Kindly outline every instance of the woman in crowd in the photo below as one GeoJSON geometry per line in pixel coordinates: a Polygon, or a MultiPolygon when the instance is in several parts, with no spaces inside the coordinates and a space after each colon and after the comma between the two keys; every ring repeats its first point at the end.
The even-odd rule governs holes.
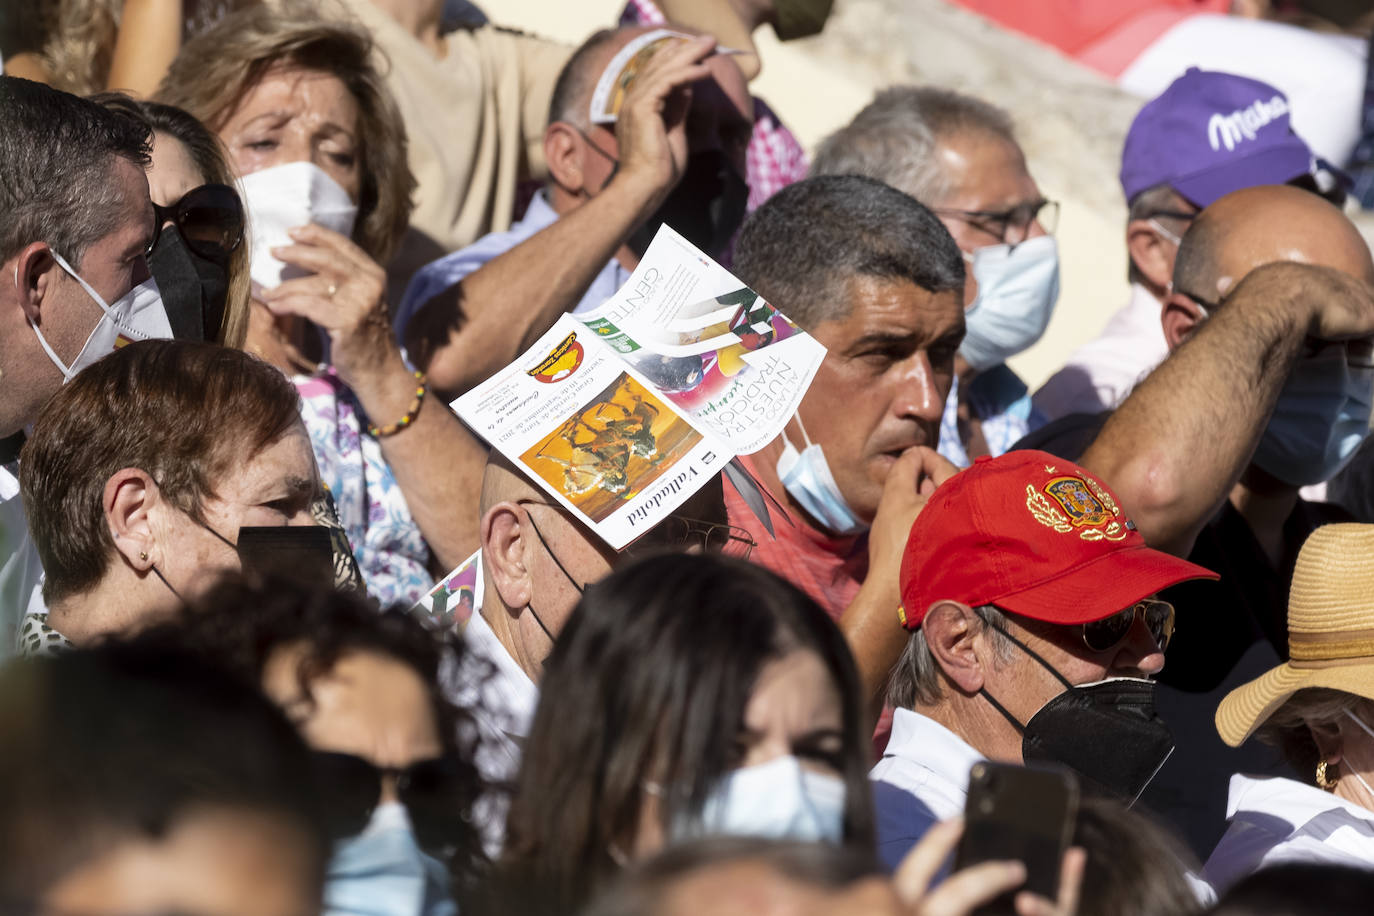
{"type": "Polygon", "coordinates": [[[125,632],[171,612],[208,588],[220,571],[240,569],[253,546],[266,544],[270,554],[303,567],[316,563],[322,577],[332,574],[327,531],[315,527],[310,508],[318,493],[318,480],[294,387],[274,368],[244,352],[208,343],[152,339],[126,345],[82,371],[44,407],[21,454],[20,487],[30,531],[45,573],[43,595],[50,614],[25,618],[20,647],[31,652],[70,642],[80,646],[112,633],[125,632]]]}
{"type": "Polygon", "coordinates": [[[334,497],[369,590],[385,603],[416,600],[431,586],[433,569],[455,567],[476,545],[476,528],[451,511],[477,490],[486,453],[442,404],[430,405],[425,379],[409,369],[390,330],[383,268],[406,228],[413,182],[406,164],[404,125],[372,62],[369,37],[354,27],[322,20],[309,11],[284,11],[265,6],[240,11],[185,45],[159,91],[159,99],[189,110],[219,135],[243,184],[250,221],[254,291],[247,347],[290,375],[302,393],[304,417],[324,481],[334,497]]]}
{"type": "Polygon", "coordinates": [[[103,93],[92,100],[146,122],[153,131],[152,160],[147,172],[150,196],[160,218],[158,236],[146,258],[177,339],[210,340],[241,349],[246,337],[249,312],[249,256],[242,203],[233,187],[235,180],[218,139],[190,114],[171,105],[136,100],[119,93],[103,93]]]}
{"type": "Polygon", "coordinates": [[[485,859],[470,813],[482,787],[472,759],[475,740],[468,716],[443,698],[438,686],[440,666],[455,660],[456,648],[436,639],[422,624],[399,609],[379,614],[368,602],[351,595],[312,587],[292,577],[269,575],[254,578],[228,577],[179,619],[141,634],[135,641],[144,646],[166,645],[169,654],[188,652],[257,684],[291,718],[314,753],[316,778],[335,843],[325,883],[325,912],[387,916],[442,916],[455,913],[453,901],[480,876],[485,859]]]}
{"type": "Polygon", "coordinates": [[[1225,696],[1215,717],[1220,736],[1235,747],[1254,735],[1278,745],[1297,772],[1313,774],[1309,783],[1283,778],[1254,779],[1241,775],[1232,777],[1228,807],[1230,827],[1205,865],[1204,877],[1221,892],[1259,868],[1286,862],[1318,862],[1374,868],[1374,663],[1370,659],[1370,633],[1374,631],[1374,614],[1368,597],[1374,589],[1374,525],[1341,524],[1319,527],[1302,546],[1293,575],[1288,612],[1290,660],[1225,696]]]}
{"type": "Polygon", "coordinates": [[[754,565],[717,556],[655,556],[622,569],[587,590],[545,665],[541,694],[507,824],[505,887],[529,891],[531,910],[554,900],[559,912],[570,912],[626,864],[686,838],[719,833],[790,837],[871,847],[873,823],[857,675],[842,635],[822,610],[796,589],[754,565]]]}

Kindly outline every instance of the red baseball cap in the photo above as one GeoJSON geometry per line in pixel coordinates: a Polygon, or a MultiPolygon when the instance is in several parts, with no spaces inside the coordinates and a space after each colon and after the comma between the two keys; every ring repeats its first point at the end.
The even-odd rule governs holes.
{"type": "Polygon", "coordinates": [[[974,607],[991,604],[1016,615],[1067,626],[1106,618],[1163,589],[1186,580],[1219,577],[1207,569],[1149,547],[1106,484],[1085,469],[1042,451],[1013,451],[995,459],[984,457],[940,486],[921,511],[909,535],[900,573],[902,624],[911,631],[919,627],[932,605],[949,599],[974,607]]]}

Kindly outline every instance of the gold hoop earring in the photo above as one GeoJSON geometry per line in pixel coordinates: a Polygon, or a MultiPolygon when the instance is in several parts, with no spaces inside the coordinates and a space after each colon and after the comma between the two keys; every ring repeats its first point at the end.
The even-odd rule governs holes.
{"type": "Polygon", "coordinates": [[[1315,777],[1317,786],[1322,789],[1329,791],[1335,789],[1340,777],[1332,778],[1328,777],[1328,764],[1326,760],[1322,760],[1317,764],[1315,777]]]}

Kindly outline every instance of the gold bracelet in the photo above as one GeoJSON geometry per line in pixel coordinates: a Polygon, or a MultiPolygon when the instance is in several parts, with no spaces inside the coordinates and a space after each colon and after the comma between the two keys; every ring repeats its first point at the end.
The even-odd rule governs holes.
{"type": "Polygon", "coordinates": [[[374,424],[368,423],[367,430],[372,437],[380,439],[393,435],[409,426],[417,417],[428,390],[425,374],[421,371],[415,371],[414,376],[420,383],[416,389],[414,399],[406,413],[397,421],[385,427],[378,427],[374,424]]]}

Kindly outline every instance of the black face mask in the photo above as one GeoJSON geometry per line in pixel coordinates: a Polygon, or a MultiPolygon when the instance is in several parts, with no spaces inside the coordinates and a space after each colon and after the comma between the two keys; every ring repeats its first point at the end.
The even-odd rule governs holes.
{"type": "Polygon", "coordinates": [[[227,261],[221,262],[203,257],[190,249],[176,226],[168,225],[162,229],[147,259],[150,271],[158,286],[174,337],[179,340],[212,341],[218,339],[225,312],[228,292],[227,261]]]}
{"type": "Polygon", "coordinates": [[[690,154],[680,180],[660,206],[627,240],[627,246],[641,258],[662,224],[667,224],[712,258],[720,258],[744,219],[748,200],[748,186],[725,155],[717,149],[690,154]]]}
{"type": "MultiPolygon", "coordinates": [[[[334,580],[334,566],[331,529],[324,526],[289,526],[239,527],[237,543],[230,541],[210,526],[192,517],[195,522],[238,553],[244,573],[279,573],[309,582],[326,583],[332,587],[334,580]]],[[[185,601],[154,565],[151,570],[179,600],[185,601]]]]}
{"type": "Polygon", "coordinates": [[[1004,634],[1067,688],[1043,706],[1024,726],[984,690],[979,691],[1023,736],[1023,757],[1026,762],[1043,761],[1069,766],[1087,781],[1089,787],[1132,804],[1174,751],[1174,741],[1165,723],[1156,715],[1153,707],[1154,681],[1136,678],[1114,678],[1090,684],[1072,685],[1037,654],[1009,634],[1004,634]]]}

